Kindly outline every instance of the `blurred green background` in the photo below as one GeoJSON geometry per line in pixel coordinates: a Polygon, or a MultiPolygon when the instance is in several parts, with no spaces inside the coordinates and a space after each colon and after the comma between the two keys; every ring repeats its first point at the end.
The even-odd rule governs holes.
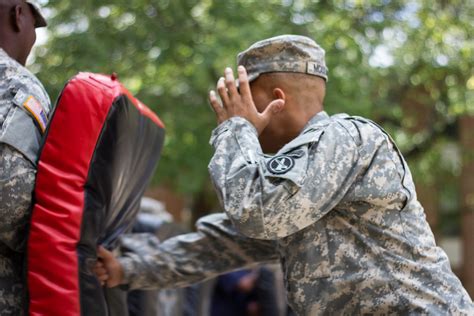
{"type": "MultiPolygon", "coordinates": [[[[215,118],[207,102],[207,93],[221,75],[225,66],[235,67],[235,55],[257,40],[287,33],[306,35],[316,40],[326,51],[330,77],[325,107],[330,114],[341,112],[369,117],[382,125],[391,133],[405,155],[412,170],[421,200],[425,206],[428,219],[438,240],[448,248],[453,265],[472,295],[474,290],[474,102],[473,40],[474,1],[444,0],[391,1],[243,0],[228,1],[194,0],[127,0],[99,1],[39,0],[50,26],[39,34],[40,43],[36,48],[30,67],[40,78],[53,99],[57,97],[65,82],[79,71],[107,73],[116,72],[126,87],[160,116],[165,123],[167,132],[164,151],[151,188],[161,188],[161,196],[174,194],[193,219],[218,208],[207,173],[207,164],[212,154],[208,141],[211,131],[215,126],[215,118]]],[[[183,220],[183,215],[174,211],[176,218],[183,220]]]]}

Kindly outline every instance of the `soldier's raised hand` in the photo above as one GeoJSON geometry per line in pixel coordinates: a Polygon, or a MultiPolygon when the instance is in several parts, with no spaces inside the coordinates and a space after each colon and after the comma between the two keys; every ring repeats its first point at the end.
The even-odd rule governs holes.
{"type": "Polygon", "coordinates": [[[220,104],[214,91],[210,91],[209,98],[211,105],[215,112],[219,124],[232,117],[239,116],[246,119],[255,126],[259,134],[262,132],[269,123],[273,115],[281,110],[286,102],[282,99],[276,99],[269,104],[262,113],[258,112],[252,97],[246,70],[243,66],[238,66],[238,74],[240,93],[237,88],[232,69],[228,67],[224,71],[225,77],[220,78],[217,83],[217,90],[222,101],[222,105],[220,104]]]}

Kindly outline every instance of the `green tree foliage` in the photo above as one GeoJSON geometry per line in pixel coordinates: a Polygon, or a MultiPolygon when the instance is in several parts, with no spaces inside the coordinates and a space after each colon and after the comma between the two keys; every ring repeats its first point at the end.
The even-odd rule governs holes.
{"type": "Polygon", "coordinates": [[[168,128],[164,152],[155,179],[155,183],[166,183],[187,194],[199,194],[208,183],[207,165],[212,149],[207,145],[211,130],[215,127],[215,120],[207,101],[207,91],[213,87],[225,66],[235,66],[235,54],[262,38],[288,33],[308,35],[326,49],[330,77],[326,102],[327,112],[346,112],[371,117],[389,129],[411,161],[417,178],[434,182],[440,176],[453,178],[460,169],[456,162],[443,160],[449,147],[456,151],[457,142],[453,127],[458,116],[474,112],[473,92],[474,86],[473,61],[473,2],[458,0],[419,1],[303,0],[213,0],[153,0],[76,1],[57,0],[46,2],[44,7],[50,21],[48,43],[36,49],[36,60],[33,66],[53,97],[57,95],[68,78],[80,71],[108,73],[116,72],[123,83],[140,99],[160,115],[168,128]],[[419,105],[409,103],[408,94],[425,107],[423,116],[431,118],[427,124],[421,124],[404,111],[419,105]]]}

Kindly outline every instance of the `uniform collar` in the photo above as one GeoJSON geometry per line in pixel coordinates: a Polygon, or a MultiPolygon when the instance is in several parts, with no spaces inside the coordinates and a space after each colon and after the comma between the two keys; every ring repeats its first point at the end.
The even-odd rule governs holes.
{"type": "Polygon", "coordinates": [[[306,134],[328,124],[330,120],[330,116],[323,110],[312,117],[308,122],[298,137],[295,138],[288,143],[279,150],[277,153],[286,152],[295,148],[302,145],[302,144],[310,142],[310,139],[304,135],[306,134]]]}
{"type": "Polygon", "coordinates": [[[4,57],[8,56],[6,57],[9,57],[7,53],[3,50],[4,49],[0,47],[0,56],[4,57]]]}
{"type": "Polygon", "coordinates": [[[328,114],[324,111],[321,111],[319,112],[311,118],[305,126],[303,130],[305,130],[314,125],[330,118],[328,114]]]}
{"type": "Polygon", "coordinates": [[[14,61],[16,62],[14,63],[19,63],[9,55],[4,49],[0,47],[0,57],[3,59],[10,59],[14,61]]]}
{"type": "Polygon", "coordinates": [[[21,64],[16,60],[9,55],[4,49],[0,48],[0,55],[1,63],[5,65],[5,61],[9,66],[10,67],[15,67],[27,69],[24,65],[21,64]]]}

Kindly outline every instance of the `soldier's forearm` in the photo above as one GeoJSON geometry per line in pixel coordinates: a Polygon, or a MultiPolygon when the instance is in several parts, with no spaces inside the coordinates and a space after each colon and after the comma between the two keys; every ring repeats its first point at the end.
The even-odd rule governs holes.
{"type": "Polygon", "coordinates": [[[158,245],[153,253],[141,254],[131,253],[120,259],[124,272],[124,281],[129,284],[131,288],[160,288],[179,287],[198,282],[225,272],[249,266],[257,262],[265,262],[278,260],[274,242],[250,239],[236,232],[231,223],[225,214],[220,213],[204,217],[197,224],[199,232],[173,237],[158,245]]]}

